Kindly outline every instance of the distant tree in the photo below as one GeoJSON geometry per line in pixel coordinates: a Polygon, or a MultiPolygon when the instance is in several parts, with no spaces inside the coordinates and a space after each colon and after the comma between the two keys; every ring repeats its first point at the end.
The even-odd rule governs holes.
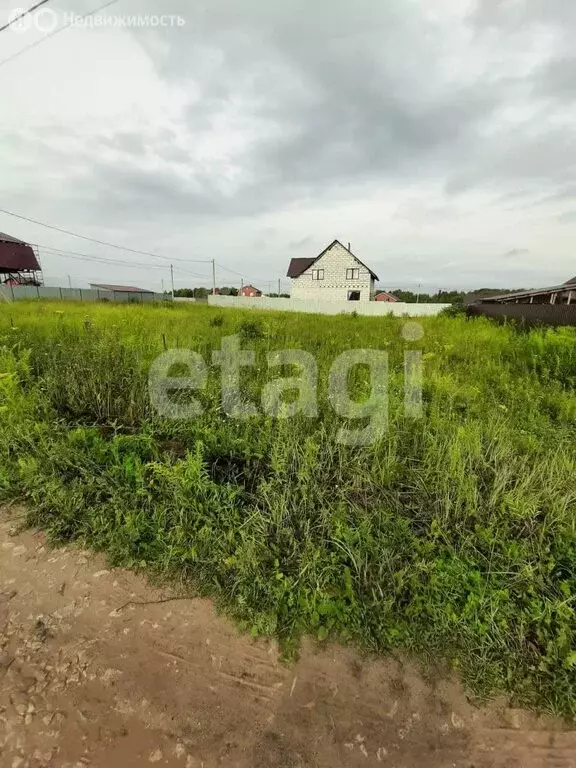
{"type": "Polygon", "coordinates": [[[488,288],[482,288],[470,292],[466,295],[474,295],[489,296],[520,292],[528,289],[523,288],[500,289],[488,288]]]}
{"type": "Polygon", "coordinates": [[[417,296],[415,292],[400,289],[396,289],[390,292],[397,297],[399,301],[407,303],[416,303],[417,299],[417,296]]]}
{"type": "MultiPolygon", "coordinates": [[[[208,295],[212,294],[212,288],[204,287],[198,287],[194,288],[183,288],[175,290],[175,297],[182,297],[202,299],[206,299],[208,295]]],[[[216,290],[222,295],[237,296],[238,294],[238,289],[234,287],[229,287],[225,286],[216,290]]]]}
{"type": "Polygon", "coordinates": [[[461,291],[444,291],[440,290],[432,299],[433,302],[438,303],[447,303],[455,305],[462,305],[464,302],[465,293],[461,291]]]}
{"type": "Polygon", "coordinates": [[[486,296],[510,293],[523,289],[493,289],[484,288],[470,291],[446,290],[440,290],[436,293],[432,294],[422,293],[418,294],[412,291],[408,291],[401,289],[395,289],[391,291],[400,301],[408,303],[443,303],[455,305],[463,305],[467,297],[482,295],[486,296]]]}

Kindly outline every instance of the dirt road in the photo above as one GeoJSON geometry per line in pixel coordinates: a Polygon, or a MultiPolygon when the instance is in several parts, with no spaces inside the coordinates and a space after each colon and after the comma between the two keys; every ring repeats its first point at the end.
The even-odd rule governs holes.
{"type": "Polygon", "coordinates": [[[127,768],[149,764],[182,768],[269,768],[383,766],[394,768],[494,767],[557,768],[576,765],[576,733],[562,730],[561,724],[500,705],[482,711],[470,704],[455,681],[426,682],[414,667],[390,660],[376,661],[337,646],[321,651],[309,645],[294,666],[280,663],[275,645],[240,635],[232,623],[216,615],[210,602],[198,599],[150,603],[171,595],[151,589],[141,578],[127,571],[109,570],[103,558],[72,547],[52,551],[38,532],[15,533],[13,519],[0,512],[0,765],[4,768],[88,768],[127,768]]]}

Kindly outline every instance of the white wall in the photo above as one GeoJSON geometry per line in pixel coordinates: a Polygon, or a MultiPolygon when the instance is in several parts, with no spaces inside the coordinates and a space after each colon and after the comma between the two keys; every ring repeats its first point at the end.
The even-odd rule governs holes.
{"type": "Polygon", "coordinates": [[[448,304],[423,304],[376,302],[363,302],[308,300],[263,297],[257,298],[222,296],[208,296],[208,305],[219,307],[285,311],[312,313],[331,315],[356,312],[360,315],[373,316],[394,315],[399,316],[406,315],[415,317],[437,315],[442,309],[452,306],[448,304]]]}
{"type": "Polygon", "coordinates": [[[359,263],[350,252],[339,243],[335,243],[329,250],[300,276],[291,280],[291,299],[320,299],[328,301],[347,301],[348,291],[353,290],[360,291],[360,303],[369,302],[374,296],[374,282],[368,269],[359,263]],[[359,280],[346,280],[346,270],[350,268],[359,269],[359,280]],[[312,280],[312,270],[324,269],[324,280],[312,280]]]}

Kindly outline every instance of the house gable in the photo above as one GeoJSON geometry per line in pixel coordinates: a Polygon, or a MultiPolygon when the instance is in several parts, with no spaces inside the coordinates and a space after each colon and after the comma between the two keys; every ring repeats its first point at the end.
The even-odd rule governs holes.
{"type": "Polygon", "coordinates": [[[241,288],[240,292],[239,292],[241,296],[250,297],[262,297],[262,292],[251,284],[247,284],[241,288]]]}
{"type": "Polygon", "coordinates": [[[377,301],[398,302],[398,298],[392,294],[388,292],[384,291],[379,291],[375,296],[375,300],[377,301]]]}
{"type": "Polygon", "coordinates": [[[353,254],[351,250],[345,247],[339,240],[335,239],[332,243],[325,248],[316,258],[293,258],[290,263],[287,276],[294,279],[309,271],[311,267],[315,264],[327,254],[338,248],[348,253],[358,264],[369,272],[374,280],[379,281],[378,276],[357,257],[353,254]]]}
{"type": "Polygon", "coordinates": [[[292,298],[337,301],[355,300],[368,301],[373,300],[376,275],[347,248],[336,239],[314,259],[302,260],[296,266],[292,261],[289,274],[293,275],[291,294],[292,298]]]}

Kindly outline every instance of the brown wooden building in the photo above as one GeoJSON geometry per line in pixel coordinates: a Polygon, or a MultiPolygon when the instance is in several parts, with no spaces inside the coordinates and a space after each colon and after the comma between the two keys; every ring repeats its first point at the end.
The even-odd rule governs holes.
{"type": "Polygon", "coordinates": [[[17,285],[41,285],[41,268],[37,257],[32,247],[25,242],[4,233],[0,232],[0,284],[17,285]]]}
{"type": "Polygon", "coordinates": [[[485,304],[554,304],[565,304],[567,305],[576,304],[576,276],[561,285],[538,289],[533,289],[500,295],[476,298],[474,303],[485,304]]]}

